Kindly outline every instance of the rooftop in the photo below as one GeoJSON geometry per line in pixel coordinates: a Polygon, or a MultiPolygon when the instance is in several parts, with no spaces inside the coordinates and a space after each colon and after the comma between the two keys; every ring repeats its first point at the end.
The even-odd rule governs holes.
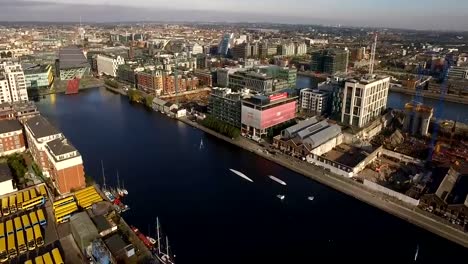
{"type": "Polygon", "coordinates": [[[59,52],[60,69],[80,68],[87,67],[89,66],[88,62],[82,51],[79,47],[73,46],[68,47],[62,48],[59,52]]]}
{"type": "Polygon", "coordinates": [[[4,121],[0,121],[0,134],[7,133],[15,131],[23,130],[21,129],[23,128],[20,122],[16,120],[2,120],[4,121]]]}
{"type": "Polygon", "coordinates": [[[334,161],[343,165],[353,168],[366,158],[370,153],[369,153],[362,149],[352,146],[346,144],[342,144],[329,151],[321,156],[329,160],[334,161]]]}
{"type": "Polygon", "coordinates": [[[11,171],[7,163],[0,163],[0,182],[4,182],[13,179],[11,171]]]}
{"type": "Polygon", "coordinates": [[[63,138],[58,138],[56,139],[51,141],[46,144],[55,156],[63,155],[69,153],[77,151],[77,149],[70,144],[69,144],[67,139],[63,138]]]}
{"type": "Polygon", "coordinates": [[[58,134],[62,133],[61,132],[51,125],[48,120],[43,117],[39,115],[34,117],[30,119],[25,122],[25,125],[30,128],[35,138],[40,138],[58,134]]]}
{"type": "Polygon", "coordinates": [[[32,74],[47,73],[49,71],[50,65],[42,65],[38,64],[33,66],[28,67],[24,67],[24,72],[27,76],[27,74],[32,74]]]}

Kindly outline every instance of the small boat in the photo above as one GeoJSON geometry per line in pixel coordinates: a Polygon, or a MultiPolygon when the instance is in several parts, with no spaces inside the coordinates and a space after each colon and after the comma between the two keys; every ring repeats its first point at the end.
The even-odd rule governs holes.
{"type": "Polygon", "coordinates": [[[309,196],[308,199],[310,201],[312,201],[316,198],[313,196],[309,196]]]}
{"type": "Polygon", "coordinates": [[[151,237],[148,236],[146,237],[151,244],[156,245],[157,242],[156,239],[155,239],[151,237]]]}
{"type": "Polygon", "coordinates": [[[414,258],[414,261],[417,261],[418,256],[419,252],[419,245],[418,243],[416,250],[414,258]]]}
{"type": "Polygon", "coordinates": [[[251,182],[253,182],[253,180],[248,177],[244,174],[238,171],[231,169],[229,170],[242,178],[251,182]]]}
{"type": "Polygon", "coordinates": [[[200,150],[204,148],[203,139],[201,139],[199,148],[200,150]]]}
{"type": "Polygon", "coordinates": [[[274,176],[271,175],[267,176],[272,180],[280,184],[285,186],[287,185],[286,182],[285,182],[274,176]]]}
{"type": "Polygon", "coordinates": [[[278,198],[283,201],[285,199],[285,195],[277,195],[277,199],[278,198]]]}
{"type": "Polygon", "coordinates": [[[124,194],[127,195],[128,195],[128,193],[127,189],[125,189],[124,185],[124,181],[122,181],[122,189],[121,189],[124,194]]]}

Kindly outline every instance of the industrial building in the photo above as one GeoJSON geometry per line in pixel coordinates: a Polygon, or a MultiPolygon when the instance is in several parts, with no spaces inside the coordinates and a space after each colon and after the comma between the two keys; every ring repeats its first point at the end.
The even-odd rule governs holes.
{"type": "Polygon", "coordinates": [[[405,106],[405,113],[404,130],[409,133],[413,135],[427,136],[431,119],[434,113],[434,109],[431,107],[419,104],[411,103],[407,103],[405,106]]]}
{"type": "Polygon", "coordinates": [[[296,112],[297,96],[290,96],[288,93],[284,92],[283,93],[275,94],[269,96],[261,95],[256,95],[242,100],[241,119],[241,132],[244,136],[248,136],[255,140],[259,140],[262,137],[267,135],[269,129],[292,120],[296,117],[296,112]]]}
{"type": "Polygon", "coordinates": [[[338,72],[342,72],[346,73],[347,71],[349,59],[349,53],[347,50],[329,49],[321,50],[312,53],[311,70],[314,71],[328,74],[333,75],[338,72]]]}
{"type": "Polygon", "coordinates": [[[302,158],[312,154],[319,155],[329,151],[338,145],[342,143],[343,139],[340,126],[332,123],[326,120],[319,121],[315,116],[311,118],[301,122],[282,131],[280,135],[274,137],[273,142],[273,146],[283,152],[295,157],[302,158]]]}
{"type": "Polygon", "coordinates": [[[390,77],[372,75],[368,75],[360,79],[348,79],[345,83],[345,87],[343,93],[343,97],[341,118],[341,122],[344,124],[356,127],[364,127],[382,114],[387,107],[387,103],[390,81],[390,77]]]}

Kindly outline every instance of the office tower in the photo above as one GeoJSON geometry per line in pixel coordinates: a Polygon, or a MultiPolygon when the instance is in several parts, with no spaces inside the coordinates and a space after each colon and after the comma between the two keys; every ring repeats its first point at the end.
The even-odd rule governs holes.
{"type": "Polygon", "coordinates": [[[226,33],[222,38],[219,44],[218,49],[218,54],[225,56],[227,56],[231,47],[234,35],[233,33],[226,33]]]}
{"type": "Polygon", "coordinates": [[[313,71],[325,73],[332,75],[338,72],[347,72],[348,62],[348,50],[329,49],[325,49],[327,50],[323,50],[317,51],[312,53],[311,70],[313,71]]]}

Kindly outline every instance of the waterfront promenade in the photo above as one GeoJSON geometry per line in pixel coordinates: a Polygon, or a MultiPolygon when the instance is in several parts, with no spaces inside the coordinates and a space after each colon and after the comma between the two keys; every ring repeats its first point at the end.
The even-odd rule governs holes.
{"type": "Polygon", "coordinates": [[[233,140],[204,127],[196,122],[191,121],[186,118],[180,118],[179,120],[227,142],[242,148],[296,172],[334,189],[387,212],[427,230],[468,248],[468,234],[445,224],[436,219],[421,213],[419,208],[413,207],[409,207],[381,193],[376,192],[366,188],[361,184],[355,181],[336,175],[331,174],[319,167],[282,154],[277,154],[273,155],[268,153],[259,145],[245,138],[241,137],[237,140],[233,140]]]}

